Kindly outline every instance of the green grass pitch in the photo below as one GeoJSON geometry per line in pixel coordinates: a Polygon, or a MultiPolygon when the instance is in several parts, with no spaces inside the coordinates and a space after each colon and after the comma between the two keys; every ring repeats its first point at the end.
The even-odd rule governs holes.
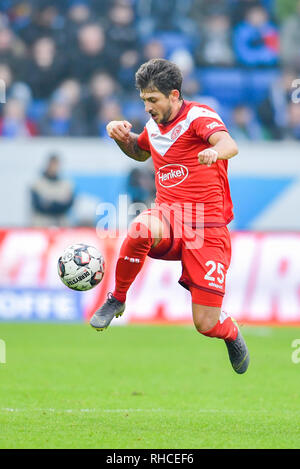
{"type": "Polygon", "coordinates": [[[200,336],[191,326],[141,326],[111,327],[106,332],[96,333],[88,325],[20,324],[1,323],[0,338],[6,342],[7,363],[0,366],[0,448],[80,448],[131,449],[147,448],[156,449],[237,448],[300,448],[300,365],[292,362],[292,342],[300,336],[300,328],[242,328],[251,353],[251,364],[247,373],[241,376],[233,373],[223,341],[200,336]]]}

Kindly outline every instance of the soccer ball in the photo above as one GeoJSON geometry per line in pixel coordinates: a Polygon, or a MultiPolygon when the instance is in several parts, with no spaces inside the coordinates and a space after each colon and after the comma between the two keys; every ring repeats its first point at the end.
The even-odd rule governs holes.
{"type": "Polygon", "coordinates": [[[58,261],[58,273],[60,278],[65,285],[71,289],[79,291],[85,291],[93,288],[100,283],[104,275],[105,269],[105,264],[104,259],[100,252],[94,247],[83,244],[78,244],[67,247],[58,261]]]}

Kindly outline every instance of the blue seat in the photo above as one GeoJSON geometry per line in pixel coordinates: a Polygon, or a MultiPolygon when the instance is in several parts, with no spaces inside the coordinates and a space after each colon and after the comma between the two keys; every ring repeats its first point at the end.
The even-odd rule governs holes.
{"type": "Polygon", "coordinates": [[[30,105],[27,112],[28,118],[29,118],[34,121],[37,122],[44,117],[48,109],[48,104],[46,100],[34,100],[30,105]]]}
{"type": "Polygon", "coordinates": [[[255,105],[260,103],[268,94],[269,89],[273,82],[279,77],[280,73],[279,69],[275,69],[257,69],[246,72],[245,81],[247,89],[247,102],[255,105]]]}
{"type": "Polygon", "coordinates": [[[232,107],[229,107],[221,104],[218,113],[227,127],[229,129],[232,121],[232,107]]]}
{"type": "Polygon", "coordinates": [[[158,40],[162,42],[164,46],[166,53],[167,58],[171,56],[173,52],[179,49],[186,49],[192,53],[194,49],[195,45],[192,40],[186,35],[182,33],[169,31],[171,32],[159,32],[153,35],[151,39],[158,40]]]}
{"type": "Polygon", "coordinates": [[[244,75],[242,70],[237,68],[220,68],[214,67],[212,68],[202,68],[197,70],[197,76],[200,82],[202,89],[202,94],[213,96],[219,100],[224,106],[232,107],[242,102],[244,102],[247,96],[247,89],[244,75]]]}

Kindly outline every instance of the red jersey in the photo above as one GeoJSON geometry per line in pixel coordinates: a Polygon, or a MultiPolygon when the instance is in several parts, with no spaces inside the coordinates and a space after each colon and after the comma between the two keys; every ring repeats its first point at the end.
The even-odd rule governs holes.
{"type": "Polygon", "coordinates": [[[174,119],[166,124],[157,124],[151,117],[138,139],[138,144],[140,148],[151,153],[155,170],[156,200],[156,204],[191,203],[204,203],[204,226],[223,226],[229,223],[233,218],[232,204],[227,174],[228,160],[219,160],[210,166],[200,165],[198,161],[198,152],[211,147],[208,140],[213,133],[227,130],[220,116],[210,107],[194,102],[184,101],[180,111],[174,119]]]}

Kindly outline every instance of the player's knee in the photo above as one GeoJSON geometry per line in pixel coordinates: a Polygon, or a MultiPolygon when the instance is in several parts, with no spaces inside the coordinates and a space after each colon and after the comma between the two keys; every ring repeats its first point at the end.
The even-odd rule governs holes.
{"type": "Polygon", "coordinates": [[[219,308],[212,307],[193,304],[193,319],[196,330],[201,333],[207,332],[215,326],[219,320],[220,312],[219,308]]]}
{"type": "Polygon", "coordinates": [[[194,324],[196,329],[199,333],[203,333],[206,332],[214,327],[217,321],[212,320],[208,319],[202,319],[200,320],[194,320],[194,324]]]}
{"type": "Polygon", "coordinates": [[[128,234],[129,238],[134,239],[138,239],[136,238],[143,239],[148,239],[152,237],[151,232],[146,224],[141,221],[133,221],[130,226],[128,230],[128,234]]]}
{"type": "Polygon", "coordinates": [[[156,217],[144,214],[140,214],[139,216],[135,218],[131,225],[129,232],[133,237],[151,238],[153,240],[153,244],[156,245],[162,239],[163,231],[163,226],[161,221],[156,217]]]}

